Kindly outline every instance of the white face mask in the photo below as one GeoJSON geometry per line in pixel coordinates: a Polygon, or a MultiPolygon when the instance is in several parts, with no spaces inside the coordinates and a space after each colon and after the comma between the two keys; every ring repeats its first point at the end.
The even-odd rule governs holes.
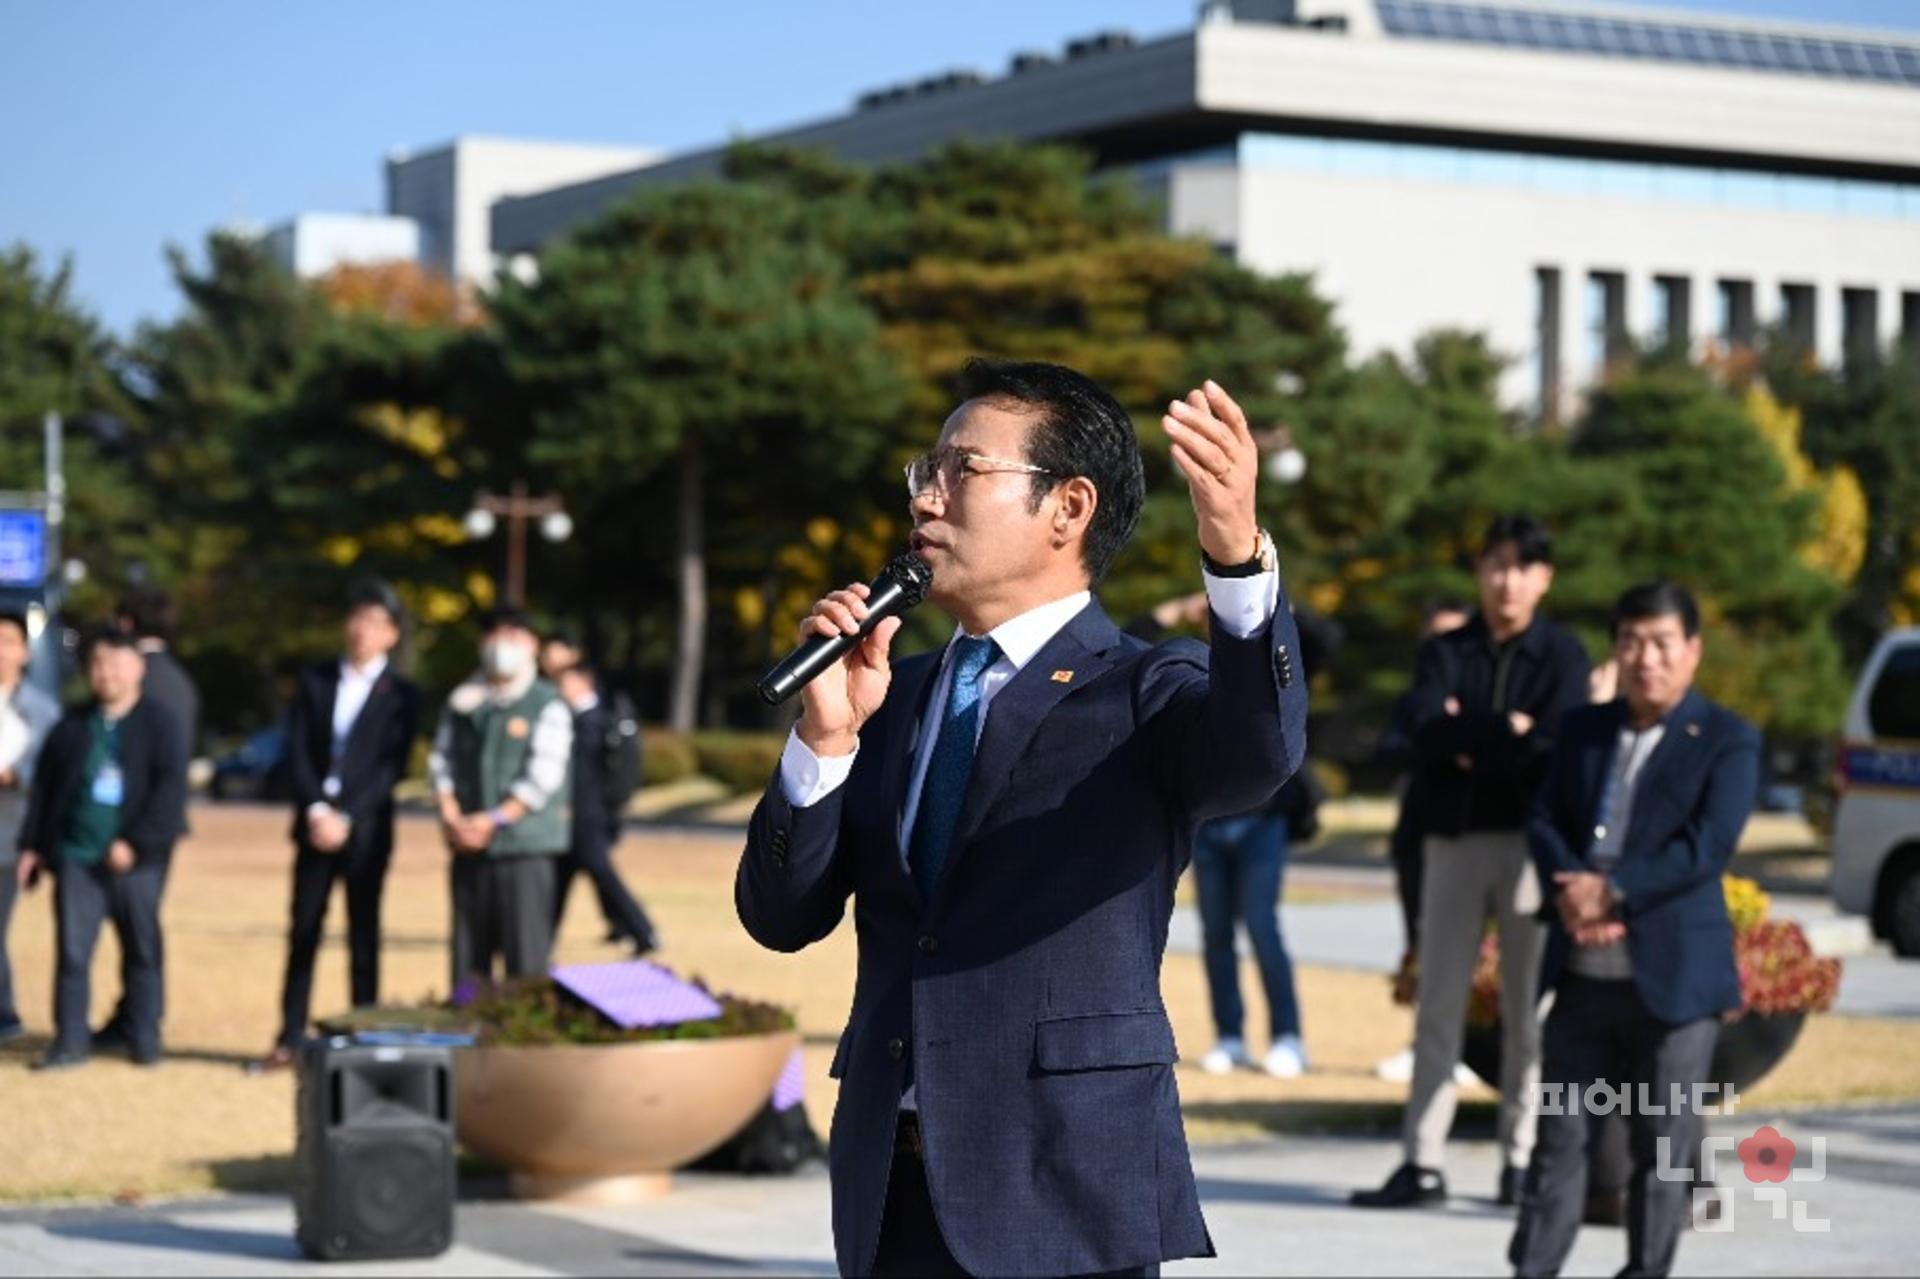
{"type": "Polygon", "coordinates": [[[480,652],[482,666],[489,677],[503,681],[512,680],[525,672],[531,665],[534,655],[530,646],[512,639],[495,639],[483,642],[480,652]]]}

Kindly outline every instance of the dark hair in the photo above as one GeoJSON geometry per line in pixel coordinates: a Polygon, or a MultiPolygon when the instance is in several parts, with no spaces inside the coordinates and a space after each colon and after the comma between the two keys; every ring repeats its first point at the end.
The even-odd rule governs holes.
{"type": "Polygon", "coordinates": [[[19,630],[23,639],[30,639],[27,622],[24,614],[13,610],[0,610],[0,624],[10,624],[19,630]]]}
{"type": "Polygon", "coordinates": [[[348,594],[348,614],[365,607],[377,607],[385,611],[396,627],[404,624],[404,611],[397,594],[389,584],[377,578],[365,578],[354,583],[348,594]]]}
{"type": "Polygon", "coordinates": [[[549,644],[559,644],[576,650],[580,649],[581,645],[574,632],[564,627],[557,627],[548,631],[542,636],[540,641],[543,646],[549,644]]]}
{"type": "Polygon", "coordinates": [[[171,596],[163,589],[151,586],[136,586],[128,589],[121,595],[115,615],[130,625],[133,634],[139,638],[172,641],[176,626],[176,614],[171,596]]]}
{"type": "Polygon", "coordinates": [[[138,651],[138,636],[115,625],[101,624],[90,628],[83,638],[81,649],[81,661],[90,661],[96,651],[103,646],[113,648],[138,651]]]}
{"type": "Polygon", "coordinates": [[[1082,545],[1082,558],[1092,583],[1099,583],[1136,528],[1144,501],[1145,480],[1143,462],[1132,420],[1116,399],[1089,377],[1061,365],[1038,362],[1019,362],[975,357],[967,362],[957,383],[960,399],[1008,403],[1035,410],[1036,418],[1025,441],[1026,461],[1049,472],[1034,476],[1029,505],[1035,511],[1048,492],[1065,478],[1085,477],[1094,485],[1099,499],[1082,545]]]}
{"type": "Polygon", "coordinates": [[[510,626],[533,633],[534,627],[525,612],[520,608],[510,605],[496,605],[483,611],[479,617],[482,634],[504,627],[510,626]]]}
{"type": "Polygon", "coordinates": [[[1670,616],[1679,618],[1685,635],[1690,639],[1700,633],[1700,617],[1696,600],[1686,588],[1670,580],[1662,579],[1631,586],[1619,596],[1611,610],[1609,632],[1616,637],[1624,624],[1670,616]]]}
{"type": "Polygon", "coordinates": [[[1507,513],[1495,517],[1490,523],[1482,543],[1481,558],[1489,556],[1502,544],[1511,543],[1515,546],[1520,564],[1529,565],[1553,563],[1552,540],[1545,524],[1526,513],[1507,513]]]}

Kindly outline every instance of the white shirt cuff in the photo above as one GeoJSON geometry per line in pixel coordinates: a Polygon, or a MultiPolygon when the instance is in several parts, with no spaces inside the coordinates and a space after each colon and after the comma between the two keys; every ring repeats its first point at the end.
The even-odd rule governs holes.
{"type": "Polygon", "coordinates": [[[1248,577],[1222,578],[1203,571],[1203,580],[1211,611],[1233,638],[1245,639],[1258,632],[1272,620],[1277,610],[1279,597],[1279,574],[1271,571],[1248,577]]]}
{"type": "Polygon", "coordinates": [[[820,757],[801,741],[796,730],[790,732],[781,757],[779,773],[782,792],[789,805],[797,809],[810,807],[829,795],[847,781],[858,753],[858,747],[847,755],[820,757]]]}

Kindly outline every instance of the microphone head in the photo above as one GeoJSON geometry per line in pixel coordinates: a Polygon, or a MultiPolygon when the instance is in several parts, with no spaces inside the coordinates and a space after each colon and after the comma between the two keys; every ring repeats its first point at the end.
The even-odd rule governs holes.
{"type": "Polygon", "coordinates": [[[885,573],[901,585],[905,606],[910,607],[916,606],[923,601],[932,584],[933,570],[929,562],[917,554],[908,551],[896,557],[886,566],[885,573]]]}

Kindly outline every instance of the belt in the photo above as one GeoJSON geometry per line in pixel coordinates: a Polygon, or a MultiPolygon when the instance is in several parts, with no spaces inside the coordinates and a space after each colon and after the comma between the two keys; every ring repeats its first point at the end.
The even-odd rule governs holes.
{"type": "Polygon", "coordinates": [[[917,1161],[924,1162],[924,1147],[917,1113],[910,1111],[898,1112],[894,1147],[895,1153],[910,1156],[917,1161]]]}

